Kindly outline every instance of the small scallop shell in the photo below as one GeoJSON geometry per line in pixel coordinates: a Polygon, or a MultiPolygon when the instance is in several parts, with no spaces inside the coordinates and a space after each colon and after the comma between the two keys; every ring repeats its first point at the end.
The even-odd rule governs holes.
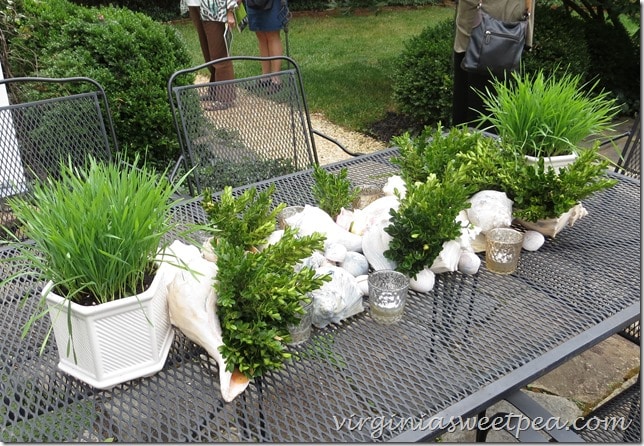
{"type": "Polygon", "coordinates": [[[536,231],[529,230],[524,233],[524,238],[522,248],[528,251],[536,251],[544,244],[545,240],[544,235],[536,231]]]}
{"type": "Polygon", "coordinates": [[[217,259],[217,257],[214,252],[213,245],[212,247],[213,237],[211,237],[204,241],[201,248],[201,253],[203,258],[209,261],[214,262],[216,263],[217,259]]]}

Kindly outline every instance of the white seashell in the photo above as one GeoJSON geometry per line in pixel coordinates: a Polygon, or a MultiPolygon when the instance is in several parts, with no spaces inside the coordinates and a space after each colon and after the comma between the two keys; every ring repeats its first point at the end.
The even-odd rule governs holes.
{"type": "Polygon", "coordinates": [[[217,272],[216,264],[200,257],[198,252],[196,256],[180,258],[188,265],[188,270],[177,268],[178,271],[173,280],[168,286],[167,302],[171,323],[192,341],[204,348],[207,352],[218,363],[220,382],[220,388],[223,399],[228,403],[245,390],[249,383],[248,379],[238,371],[230,372],[226,371],[226,363],[219,350],[223,344],[221,327],[217,314],[217,295],[213,286],[217,272]]]}
{"type": "Polygon", "coordinates": [[[387,182],[383,188],[383,193],[387,196],[393,196],[396,194],[396,190],[399,194],[401,199],[405,197],[406,193],[406,186],[404,180],[399,175],[395,175],[388,178],[387,182]]]}
{"type": "Polygon", "coordinates": [[[457,271],[459,259],[460,257],[461,247],[459,242],[455,240],[451,240],[444,243],[441,251],[432,264],[430,268],[436,275],[445,272],[457,271]]]}
{"type": "Polygon", "coordinates": [[[370,227],[364,234],[362,238],[362,250],[369,263],[374,270],[389,269],[393,269],[397,266],[395,262],[385,257],[384,253],[389,247],[392,237],[384,231],[384,227],[388,226],[388,222],[385,223],[381,222],[370,227]]]}
{"type": "Polygon", "coordinates": [[[349,273],[355,277],[367,274],[369,268],[369,264],[366,257],[363,254],[355,252],[347,252],[345,258],[340,265],[344,269],[348,271],[349,273]]]}
{"type": "Polygon", "coordinates": [[[569,212],[570,212],[570,218],[568,222],[568,225],[572,227],[576,222],[578,220],[588,215],[588,211],[583,207],[582,203],[578,203],[578,204],[572,207],[569,212]]]}
{"type": "Polygon", "coordinates": [[[426,268],[421,271],[417,273],[415,278],[410,278],[409,288],[414,291],[423,293],[431,291],[433,289],[435,282],[435,273],[428,268],[426,268]]]}
{"type": "Polygon", "coordinates": [[[210,238],[203,242],[201,250],[201,254],[203,258],[212,262],[216,262],[217,258],[214,252],[213,245],[212,246],[213,237],[210,238]]]}
{"type": "Polygon", "coordinates": [[[361,289],[363,296],[368,296],[369,292],[368,279],[368,274],[364,274],[356,277],[356,282],[359,288],[361,289]]]}
{"type": "Polygon", "coordinates": [[[481,233],[481,228],[475,226],[469,221],[466,210],[461,210],[457,216],[455,220],[460,224],[461,228],[461,234],[457,240],[459,241],[462,249],[468,251],[472,249],[472,243],[476,240],[477,236],[481,233]]]}
{"type": "Polygon", "coordinates": [[[284,229],[287,225],[287,219],[293,215],[302,211],[304,207],[300,206],[286,206],[277,216],[277,224],[279,229],[284,229]]]}
{"type": "Polygon", "coordinates": [[[485,234],[481,233],[480,233],[476,235],[476,236],[470,243],[470,248],[475,252],[482,252],[486,251],[486,238],[485,234]]]}
{"type": "Polygon", "coordinates": [[[276,230],[271,233],[267,239],[267,241],[264,247],[270,245],[276,244],[282,238],[284,234],[284,230],[276,230]]]}
{"type": "Polygon", "coordinates": [[[362,251],[362,241],[361,237],[346,230],[341,227],[324,211],[317,207],[306,205],[303,211],[296,214],[286,219],[286,224],[291,227],[298,229],[300,234],[306,236],[317,232],[326,236],[327,243],[339,243],[345,246],[348,251],[362,251]]]}
{"type": "Polygon", "coordinates": [[[360,312],[364,309],[362,302],[362,290],[358,285],[354,277],[345,270],[335,266],[317,268],[316,273],[322,275],[327,274],[331,275],[331,281],[324,283],[322,287],[311,292],[313,301],[312,322],[316,327],[322,328],[331,323],[337,323],[360,312]]]}
{"type": "Polygon", "coordinates": [[[374,201],[361,210],[354,211],[354,219],[351,228],[351,232],[362,236],[366,230],[373,225],[382,223],[383,222],[388,223],[391,217],[389,213],[391,208],[398,209],[400,204],[398,199],[393,196],[385,196],[374,201]]]}
{"type": "Polygon", "coordinates": [[[329,243],[325,245],[325,251],[324,256],[330,261],[339,263],[344,261],[347,254],[347,249],[344,245],[337,243],[329,243]]]}
{"type": "Polygon", "coordinates": [[[523,245],[522,246],[524,250],[531,251],[537,251],[544,244],[545,240],[544,235],[539,232],[533,230],[529,230],[524,233],[523,245]]]}
{"type": "Polygon", "coordinates": [[[300,271],[304,267],[309,267],[313,269],[316,269],[320,267],[329,263],[325,256],[319,251],[314,251],[310,256],[306,258],[301,260],[295,267],[296,271],[300,271]]]}
{"type": "Polygon", "coordinates": [[[476,274],[480,268],[481,262],[480,257],[473,252],[464,251],[461,254],[458,265],[458,271],[459,271],[465,274],[476,274]]]}
{"type": "Polygon", "coordinates": [[[474,225],[480,228],[483,233],[485,233],[493,228],[510,226],[512,222],[512,206],[513,202],[508,198],[504,192],[489,190],[484,190],[476,193],[469,199],[471,206],[467,211],[467,215],[470,222],[474,225]]]}
{"type": "Polygon", "coordinates": [[[340,212],[336,218],[336,223],[345,230],[350,231],[351,229],[352,223],[354,219],[354,211],[348,210],[344,208],[341,208],[340,212]]]}

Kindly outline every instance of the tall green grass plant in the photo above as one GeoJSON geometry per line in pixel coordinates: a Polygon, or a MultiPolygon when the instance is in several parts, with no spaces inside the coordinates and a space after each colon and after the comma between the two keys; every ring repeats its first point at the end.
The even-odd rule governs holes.
{"type": "MultiPolygon", "coordinates": [[[[31,195],[8,199],[10,207],[21,224],[27,238],[33,240],[33,244],[15,242],[17,257],[30,267],[17,274],[37,275],[43,279],[53,281],[55,292],[69,300],[80,303],[104,303],[142,292],[147,276],[154,272],[154,260],[169,232],[177,228],[170,220],[170,209],[176,202],[172,198],[177,186],[170,183],[165,176],[148,169],[125,164],[103,164],[91,159],[86,167],[76,167],[69,164],[62,165],[60,180],[48,179],[35,185],[31,195]]],[[[16,280],[15,276],[4,280],[16,280]]]]}
{"type": "Polygon", "coordinates": [[[546,75],[540,70],[535,74],[515,72],[507,79],[498,79],[493,82],[493,87],[480,94],[489,112],[480,118],[480,124],[484,127],[489,124],[494,127],[503,141],[512,146],[521,154],[539,157],[547,157],[570,154],[576,151],[582,141],[588,137],[610,131],[613,127],[612,122],[620,110],[613,99],[609,99],[607,92],[596,92],[596,84],[588,86],[583,83],[581,76],[568,73],[546,75]]]}

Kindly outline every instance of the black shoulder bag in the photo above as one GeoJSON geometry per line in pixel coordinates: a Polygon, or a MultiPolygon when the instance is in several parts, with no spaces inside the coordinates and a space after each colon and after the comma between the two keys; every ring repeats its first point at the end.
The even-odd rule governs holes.
{"type": "Polygon", "coordinates": [[[519,68],[521,57],[525,44],[531,0],[526,0],[526,12],[522,20],[515,22],[504,22],[486,13],[482,8],[482,1],[477,8],[477,16],[474,22],[469,42],[461,66],[463,70],[471,72],[501,74],[505,72],[515,70],[519,68]]]}

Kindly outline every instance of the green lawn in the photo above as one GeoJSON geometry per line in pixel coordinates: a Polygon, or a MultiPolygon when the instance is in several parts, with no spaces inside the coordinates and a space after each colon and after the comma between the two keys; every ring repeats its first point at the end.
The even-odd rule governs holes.
{"type": "MultiPolygon", "coordinates": [[[[411,9],[389,9],[365,15],[305,15],[296,13],[289,24],[288,41],[289,55],[297,61],[301,68],[310,111],[323,113],[330,121],[352,130],[365,131],[375,122],[383,118],[387,111],[395,111],[390,76],[406,41],[437,22],[453,18],[455,9],[448,7],[430,6],[411,9]]],[[[253,33],[246,30],[241,33],[235,32],[233,47],[233,55],[258,55],[256,39],[253,33]]],[[[195,31],[190,21],[173,24],[185,38],[195,66],[203,62],[195,31]]]]}

